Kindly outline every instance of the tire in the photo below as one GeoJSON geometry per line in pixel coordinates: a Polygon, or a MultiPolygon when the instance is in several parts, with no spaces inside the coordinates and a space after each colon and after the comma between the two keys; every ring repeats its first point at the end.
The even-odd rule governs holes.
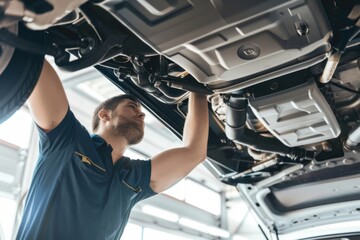
{"type": "MultiPolygon", "coordinates": [[[[44,56],[31,53],[16,49],[15,49],[8,64],[0,76],[0,124],[6,120],[21,107],[30,95],[38,80],[44,61],[44,56]]],[[[19,26],[19,36],[24,38],[28,37],[32,33],[25,29],[25,27],[19,26]]]]}

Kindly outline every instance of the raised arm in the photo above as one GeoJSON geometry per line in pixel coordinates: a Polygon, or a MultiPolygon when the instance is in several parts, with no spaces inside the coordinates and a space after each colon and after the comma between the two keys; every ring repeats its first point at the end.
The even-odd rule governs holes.
{"type": "Polygon", "coordinates": [[[152,190],[159,193],[170,187],[183,178],[200,163],[205,160],[207,151],[208,129],[209,129],[208,110],[207,100],[205,95],[190,93],[189,108],[185,123],[183,135],[183,147],[168,150],[157,155],[152,158],[151,183],[150,183],[152,190]]]}
{"type": "Polygon", "coordinates": [[[46,132],[48,132],[55,128],[62,120],[66,114],[68,107],[68,102],[61,82],[58,76],[55,71],[48,62],[44,61],[44,65],[37,84],[33,91],[28,100],[29,107],[34,119],[38,126],[42,128],[46,132]]]}

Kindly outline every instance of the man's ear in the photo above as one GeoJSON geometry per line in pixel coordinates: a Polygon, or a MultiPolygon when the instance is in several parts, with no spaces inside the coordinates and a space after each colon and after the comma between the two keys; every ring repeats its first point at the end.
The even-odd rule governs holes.
{"type": "Polygon", "coordinates": [[[110,112],[108,110],[102,109],[98,112],[98,118],[99,116],[100,120],[106,121],[110,120],[110,112]]]}

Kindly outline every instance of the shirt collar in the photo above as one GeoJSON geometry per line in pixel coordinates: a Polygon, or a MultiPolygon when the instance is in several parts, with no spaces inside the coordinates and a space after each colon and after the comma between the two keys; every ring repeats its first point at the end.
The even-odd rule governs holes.
{"type": "Polygon", "coordinates": [[[113,149],[110,144],[109,144],[100,136],[96,134],[92,134],[91,136],[92,140],[95,145],[97,149],[103,146],[107,146],[110,150],[111,153],[113,149]]]}
{"type": "Polygon", "coordinates": [[[91,137],[94,144],[101,160],[108,174],[111,176],[113,171],[113,164],[111,156],[111,153],[113,149],[110,144],[107,143],[101,136],[94,134],[92,134],[91,137]]]}

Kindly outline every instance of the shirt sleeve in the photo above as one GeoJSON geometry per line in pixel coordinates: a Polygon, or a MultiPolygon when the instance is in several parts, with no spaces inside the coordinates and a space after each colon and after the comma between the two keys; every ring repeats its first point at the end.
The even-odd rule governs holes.
{"type": "Polygon", "coordinates": [[[39,132],[40,142],[39,150],[42,155],[45,155],[49,153],[54,151],[63,149],[74,143],[81,132],[85,131],[87,132],[85,128],[79,123],[70,109],[68,109],[67,113],[59,125],[49,132],[46,132],[38,126],[37,127],[39,132]]]}
{"type": "Polygon", "coordinates": [[[128,161],[129,167],[129,173],[125,176],[124,181],[130,186],[135,189],[139,189],[137,195],[134,200],[137,202],[157,194],[151,189],[150,185],[151,169],[151,161],[149,160],[130,160],[128,161]]]}

